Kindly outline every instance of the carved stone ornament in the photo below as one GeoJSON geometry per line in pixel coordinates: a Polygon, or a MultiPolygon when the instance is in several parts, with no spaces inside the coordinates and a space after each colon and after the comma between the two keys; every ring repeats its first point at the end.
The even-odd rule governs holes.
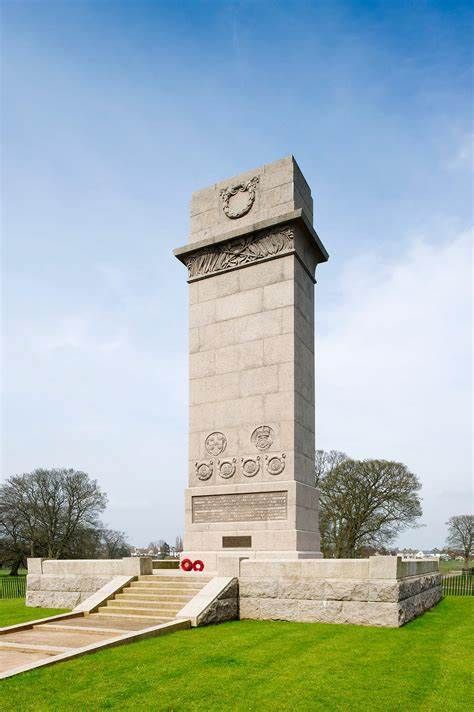
{"type": "Polygon", "coordinates": [[[213,473],[213,460],[208,463],[204,462],[198,463],[197,461],[195,464],[196,470],[196,474],[198,479],[204,481],[210,479],[213,473]]]}
{"type": "Polygon", "coordinates": [[[281,458],[277,456],[273,456],[267,459],[267,471],[272,475],[277,475],[281,474],[284,470],[285,466],[285,459],[283,459],[287,456],[283,452],[281,458]]]}
{"type": "Polygon", "coordinates": [[[225,449],[227,445],[227,440],[224,434],[220,432],[213,432],[206,437],[205,443],[205,447],[208,453],[213,456],[217,456],[221,454],[225,449]]]}
{"type": "Polygon", "coordinates": [[[269,426],[264,426],[259,427],[254,430],[251,436],[251,441],[254,446],[261,451],[269,449],[273,442],[274,430],[269,426]]]}
{"type": "Polygon", "coordinates": [[[222,478],[227,479],[231,478],[235,474],[236,468],[236,457],[231,460],[218,461],[219,467],[219,473],[222,478]]]}
{"type": "Polygon", "coordinates": [[[237,219],[242,217],[250,211],[255,201],[256,187],[259,181],[259,177],[255,176],[245,183],[238,184],[230,188],[227,187],[221,190],[219,194],[222,200],[224,214],[230,219],[237,219]]]}
{"type": "Polygon", "coordinates": [[[288,226],[275,228],[251,234],[241,238],[235,238],[218,245],[203,248],[183,259],[188,269],[188,279],[194,279],[232,269],[281,254],[290,253],[294,247],[295,228],[288,226]]]}
{"type": "Polygon", "coordinates": [[[256,459],[248,458],[242,458],[242,471],[245,477],[253,477],[259,472],[260,468],[260,458],[258,455],[256,459]]]}

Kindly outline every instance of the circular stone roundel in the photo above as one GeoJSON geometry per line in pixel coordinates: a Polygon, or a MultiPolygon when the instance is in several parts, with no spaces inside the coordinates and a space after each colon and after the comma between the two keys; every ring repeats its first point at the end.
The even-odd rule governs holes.
{"type": "Polygon", "coordinates": [[[208,480],[212,476],[213,470],[212,464],[202,463],[196,466],[198,479],[203,480],[208,480]]]}
{"type": "Polygon", "coordinates": [[[284,459],[275,456],[270,459],[267,464],[267,468],[268,472],[272,475],[278,475],[282,473],[285,467],[285,463],[284,459]]]}
{"type": "Polygon", "coordinates": [[[251,442],[257,449],[261,450],[265,450],[269,449],[273,442],[273,429],[269,426],[262,425],[264,426],[260,426],[254,430],[251,436],[251,442]]]}
{"type": "Polygon", "coordinates": [[[255,460],[250,458],[242,460],[242,470],[243,474],[247,477],[252,477],[256,475],[260,469],[260,465],[259,458],[255,460]]]}
{"type": "Polygon", "coordinates": [[[206,437],[205,443],[205,447],[207,451],[210,455],[217,456],[221,454],[225,449],[227,445],[227,440],[224,434],[220,432],[213,432],[206,437]]]}
{"type": "Polygon", "coordinates": [[[230,219],[237,219],[247,214],[253,206],[255,199],[256,186],[259,181],[259,177],[255,176],[246,183],[238,184],[230,188],[221,189],[220,194],[223,204],[223,213],[230,219]]]}
{"type": "Polygon", "coordinates": [[[219,469],[219,475],[225,479],[229,479],[234,475],[236,467],[235,464],[235,460],[233,461],[225,461],[221,462],[219,469]]]}

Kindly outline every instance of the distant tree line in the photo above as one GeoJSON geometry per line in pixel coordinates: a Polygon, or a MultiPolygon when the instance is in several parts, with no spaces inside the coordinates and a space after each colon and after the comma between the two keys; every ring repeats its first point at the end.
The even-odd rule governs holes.
{"type": "Polygon", "coordinates": [[[16,575],[20,567],[25,566],[27,557],[66,558],[118,558],[130,555],[131,549],[123,532],[107,528],[101,521],[100,516],[106,507],[107,497],[96,482],[84,472],[71,469],[37,469],[32,472],[10,477],[0,487],[0,563],[11,567],[11,574],[16,575]]]}
{"type": "Polygon", "coordinates": [[[388,550],[398,534],[406,528],[415,527],[422,514],[420,495],[421,482],[403,463],[384,460],[356,460],[339,451],[316,450],[315,463],[315,483],[320,491],[320,517],[321,549],[324,557],[347,558],[366,556],[376,550],[388,550]]]}

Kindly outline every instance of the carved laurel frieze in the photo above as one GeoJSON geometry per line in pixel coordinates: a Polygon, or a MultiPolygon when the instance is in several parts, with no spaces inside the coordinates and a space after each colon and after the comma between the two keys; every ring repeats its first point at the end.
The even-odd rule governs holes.
{"type": "Polygon", "coordinates": [[[188,278],[193,279],[236,268],[278,255],[292,252],[294,245],[295,229],[290,226],[280,227],[239,238],[235,238],[220,244],[203,248],[183,259],[188,269],[188,278]]]}

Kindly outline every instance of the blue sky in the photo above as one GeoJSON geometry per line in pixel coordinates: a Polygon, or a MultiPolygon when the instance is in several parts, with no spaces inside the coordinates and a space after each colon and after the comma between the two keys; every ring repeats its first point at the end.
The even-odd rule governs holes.
{"type": "Polygon", "coordinates": [[[343,450],[356,457],[384,457],[404,461],[423,481],[425,528],[402,535],[400,543],[426,546],[444,543],[446,518],[472,508],[472,453],[470,448],[472,315],[470,307],[472,216],[472,10],[464,2],[111,2],[2,0],[2,86],[3,328],[2,467],[4,476],[42,466],[73,466],[96,476],[109,495],[108,524],[125,530],[136,544],[182,532],[186,460],[187,385],[186,283],[183,266],[170,256],[173,248],[186,242],[189,198],[193,190],[293,152],[312,188],[315,202],[315,225],[332,258],[319,271],[317,293],[317,446],[343,450]]]}

